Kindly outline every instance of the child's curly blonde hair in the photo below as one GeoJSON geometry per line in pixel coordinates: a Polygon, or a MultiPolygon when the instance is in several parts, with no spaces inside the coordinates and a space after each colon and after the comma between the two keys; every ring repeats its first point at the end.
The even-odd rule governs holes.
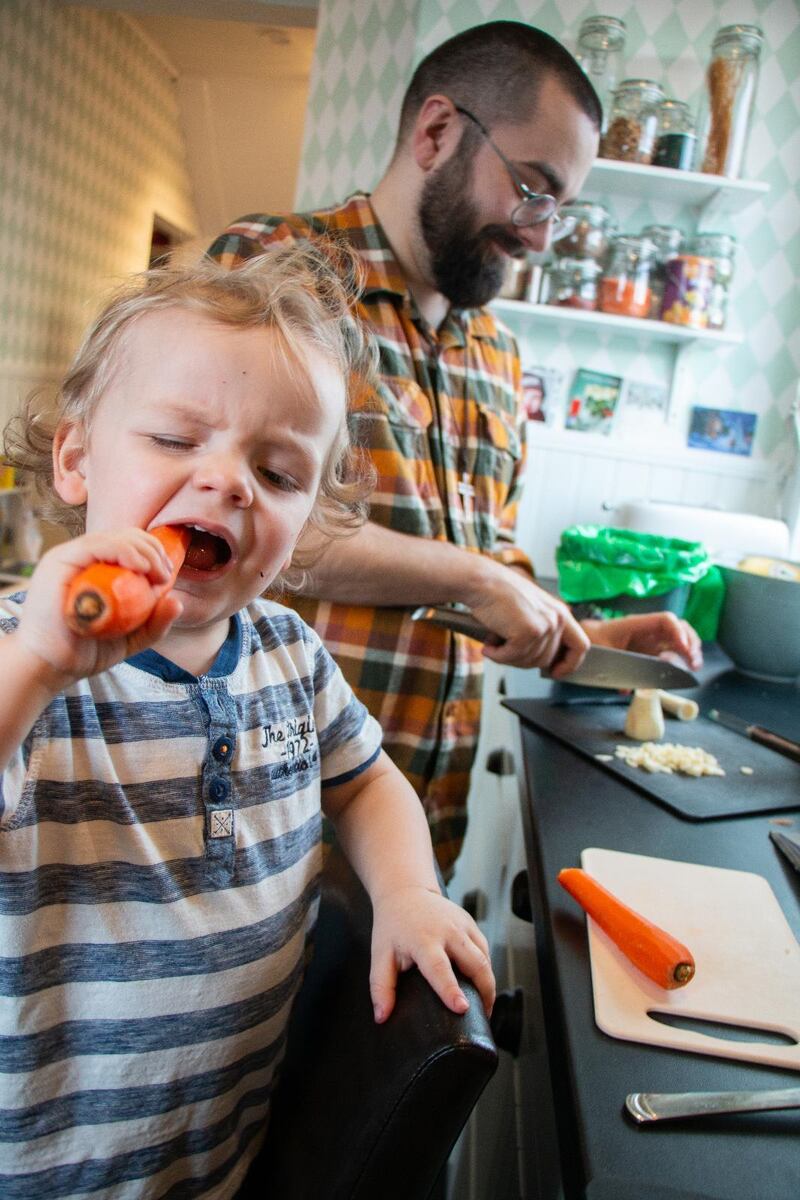
{"type": "MultiPolygon", "coordinates": [[[[362,274],[358,256],[343,243],[322,239],[271,248],[234,271],[227,271],[209,258],[189,267],[153,269],[134,277],[110,297],[88,329],[57,394],[54,405],[44,409],[38,396],[33,394],[4,430],[5,458],[34,483],[40,515],[76,534],[84,530],[85,506],[68,506],[54,489],[52,450],[56,430],[66,424],[80,426],[88,437],[96,408],[118,365],[126,332],[143,315],[170,308],[200,312],[218,323],[239,328],[269,327],[277,332],[303,384],[313,387],[305,359],[309,348],[320,352],[339,370],[345,382],[349,408],[377,383],[377,351],[354,310],[362,274]]],[[[367,498],[374,485],[375,473],[368,460],[351,445],[345,415],[323,468],[318,495],[307,524],[323,537],[314,543],[353,532],[367,519],[367,498]]],[[[272,586],[301,587],[314,557],[296,551],[291,570],[272,586]]]]}

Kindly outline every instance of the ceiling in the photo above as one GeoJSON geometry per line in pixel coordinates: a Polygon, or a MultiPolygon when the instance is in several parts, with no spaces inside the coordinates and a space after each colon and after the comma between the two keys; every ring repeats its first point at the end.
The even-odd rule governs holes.
{"type": "Polygon", "coordinates": [[[135,22],[161,50],[180,75],[258,77],[308,76],[311,70],[316,30],[311,28],[234,21],[206,20],[197,18],[166,15],[148,15],[136,13],[135,22]]]}
{"type": "Polygon", "coordinates": [[[316,4],[289,3],[281,5],[272,5],[253,0],[92,0],[81,7],[122,12],[130,17],[160,51],[167,62],[179,76],[271,78],[309,76],[314,52],[316,13],[316,4]]]}

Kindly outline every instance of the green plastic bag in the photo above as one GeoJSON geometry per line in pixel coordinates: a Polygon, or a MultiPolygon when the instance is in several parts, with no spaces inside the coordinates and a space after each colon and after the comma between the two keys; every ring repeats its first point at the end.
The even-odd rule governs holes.
{"type": "MultiPolygon", "coordinates": [[[[622,615],[626,608],[615,606],[614,601],[630,597],[640,600],[649,600],[682,589],[688,592],[684,614],[704,641],[715,638],[724,591],[721,573],[713,565],[702,543],[607,526],[575,525],[563,531],[556,555],[560,595],[569,603],[593,601],[608,615],[622,615]]],[[[684,611],[683,596],[680,607],[684,611]]]]}

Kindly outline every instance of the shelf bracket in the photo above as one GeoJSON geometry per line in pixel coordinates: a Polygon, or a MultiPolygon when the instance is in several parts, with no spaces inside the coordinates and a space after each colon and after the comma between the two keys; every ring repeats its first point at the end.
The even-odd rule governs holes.
{"type": "Polygon", "coordinates": [[[690,384],[690,374],[686,358],[692,348],[692,343],[683,343],[676,346],[675,355],[670,386],[666,418],[668,426],[676,427],[681,416],[686,411],[686,402],[690,384]]]}

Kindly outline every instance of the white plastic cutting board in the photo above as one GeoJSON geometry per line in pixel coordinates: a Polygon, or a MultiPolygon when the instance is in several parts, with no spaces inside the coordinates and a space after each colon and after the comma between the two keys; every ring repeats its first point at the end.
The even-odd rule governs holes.
{"type": "Polygon", "coordinates": [[[665,991],[637,970],[591,919],[587,919],[596,1023],[605,1033],[618,1038],[800,1070],[800,947],[769,884],[763,877],[749,873],[589,847],[582,854],[582,867],[629,905],[688,945],[696,961],[696,976],[686,987],[665,991]],[[710,1020],[786,1034],[794,1039],[794,1045],[734,1040],[661,1024],[647,1014],[651,1011],[710,1020]]]}

